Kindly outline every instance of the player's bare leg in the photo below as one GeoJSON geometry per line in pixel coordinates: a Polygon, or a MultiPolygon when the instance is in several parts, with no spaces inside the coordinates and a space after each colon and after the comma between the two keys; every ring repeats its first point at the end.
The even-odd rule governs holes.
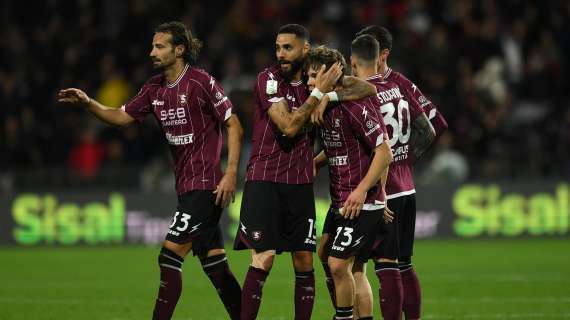
{"type": "Polygon", "coordinates": [[[384,319],[387,320],[401,320],[403,301],[403,293],[402,278],[400,274],[400,270],[398,268],[398,259],[395,260],[383,258],[376,259],[375,267],[375,271],[380,283],[379,295],[381,312],[384,319]]]}
{"type": "Polygon", "coordinates": [[[373,297],[372,290],[370,284],[366,275],[366,264],[355,260],[352,270],[355,281],[355,300],[354,309],[355,319],[372,319],[373,313],[373,297]]]}
{"type": "Polygon", "coordinates": [[[160,285],[157,298],[155,304],[153,315],[153,320],[158,320],[171,319],[173,313],[181,293],[182,287],[182,267],[185,257],[192,247],[192,243],[179,244],[166,240],[164,242],[158,258],[160,270],[160,285]]]}
{"type": "Polygon", "coordinates": [[[241,288],[237,280],[231,270],[228,263],[225,250],[220,248],[209,250],[206,256],[199,257],[204,271],[215,288],[229,315],[232,320],[236,320],[240,319],[241,297],[241,288]]]}
{"type": "Polygon", "coordinates": [[[320,260],[325,273],[327,289],[328,289],[333,308],[336,308],[336,297],[334,281],[328,263],[328,251],[330,247],[329,239],[329,233],[323,233],[317,249],[317,253],[320,260]]]}
{"type": "Polygon", "coordinates": [[[252,254],[252,261],[244,281],[241,298],[241,319],[244,320],[256,319],[261,302],[262,294],[262,290],[269,272],[272,267],[276,251],[272,250],[261,251],[251,250],[252,254]]]}
{"type": "Polygon", "coordinates": [[[337,305],[336,310],[336,319],[351,319],[353,315],[354,298],[355,290],[355,285],[354,278],[352,274],[352,266],[354,261],[354,257],[347,259],[341,259],[334,257],[329,257],[328,260],[332,275],[334,280],[336,292],[336,301],[337,305]]]}
{"type": "Polygon", "coordinates": [[[297,251],[292,253],[292,259],[295,272],[295,320],[310,320],[314,303],[315,291],[315,281],[313,263],[313,252],[309,251],[297,251]]]}

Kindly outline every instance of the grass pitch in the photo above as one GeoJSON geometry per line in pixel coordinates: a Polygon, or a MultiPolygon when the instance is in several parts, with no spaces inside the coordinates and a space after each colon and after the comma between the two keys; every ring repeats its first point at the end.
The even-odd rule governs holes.
{"type": "MultiPolygon", "coordinates": [[[[417,242],[414,263],[422,284],[423,294],[423,319],[570,319],[570,239],[545,240],[520,240],[433,240],[417,242]]],[[[0,248],[0,319],[20,320],[37,319],[150,319],[158,286],[157,247],[72,247],[0,248]]],[[[181,320],[227,319],[224,309],[208,279],[203,273],[197,260],[188,256],[184,268],[184,289],[173,319],[181,320]]],[[[280,255],[265,285],[259,319],[293,319],[293,275],[290,255],[280,255]]],[[[330,319],[334,311],[331,306],[320,265],[316,263],[317,291],[313,319],[330,319]]],[[[229,251],[229,260],[233,271],[242,283],[249,261],[249,253],[229,251]]],[[[381,320],[377,298],[378,280],[372,273],[373,265],[369,264],[370,281],[375,292],[375,318],[381,320]]]]}

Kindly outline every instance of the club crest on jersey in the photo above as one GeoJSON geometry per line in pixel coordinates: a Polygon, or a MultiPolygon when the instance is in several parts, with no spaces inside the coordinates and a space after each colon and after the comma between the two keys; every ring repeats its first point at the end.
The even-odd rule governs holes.
{"type": "Polygon", "coordinates": [[[334,120],[334,126],[335,128],[339,128],[340,126],[340,119],[336,118],[334,120]]]}
{"type": "Polygon", "coordinates": [[[260,231],[253,231],[252,234],[252,239],[255,241],[260,241],[262,238],[262,232],[260,231]]]}
{"type": "Polygon", "coordinates": [[[180,104],[186,104],[187,102],[187,96],[186,94],[183,94],[179,95],[179,98],[180,104]]]}

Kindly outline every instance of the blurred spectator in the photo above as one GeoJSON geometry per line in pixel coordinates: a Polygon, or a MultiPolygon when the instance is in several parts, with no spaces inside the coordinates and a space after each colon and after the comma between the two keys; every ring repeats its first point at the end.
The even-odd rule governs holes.
{"type": "Polygon", "coordinates": [[[570,176],[568,95],[570,64],[563,58],[570,56],[570,1],[381,0],[345,1],[336,0],[310,1],[288,0],[189,1],[129,0],[124,2],[108,1],[52,1],[44,2],[1,1],[0,6],[1,65],[0,70],[0,152],[0,183],[4,189],[26,186],[29,177],[45,186],[66,186],[76,175],[93,183],[114,184],[118,181],[134,187],[144,184],[148,190],[165,183],[166,150],[156,142],[163,138],[155,126],[133,127],[120,130],[93,124],[83,112],[56,105],[54,96],[59,88],[71,86],[80,87],[106,104],[119,106],[132,96],[153,72],[149,59],[153,28],[161,22],[178,19],[188,24],[204,45],[198,64],[223,82],[246,129],[243,164],[248,155],[252,113],[251,89],[256,74],[274,61],[274,42],[276,29],[284,23],[300,23],[309,27],[313,44],[322,43],[337,47],[346,55],[355,32],[369,24],[382,24],[395,35],[391,66],[409,76],[437,104],[449,121],[449,134],[432,155],[425,177],[437,173],[455,181],[471,177],[494,179],[528,177],[558,177],[564,172],[570,176]],[[82,142],[74,145],[74,132],[81,132],[82,142]],[[154,174],[136,176],[141,167],[154,174]],[[124,178],[110,179],[110,173],[124,178]]]}

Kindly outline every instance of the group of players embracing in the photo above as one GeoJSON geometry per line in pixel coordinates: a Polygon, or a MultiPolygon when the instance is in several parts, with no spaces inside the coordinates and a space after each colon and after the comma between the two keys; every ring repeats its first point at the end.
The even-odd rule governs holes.
{"type": "Polygon", "coordinates": [[[215,287],[231,319],[256,319],[262,298],[262,290],[277,254],[290,251],[295,275],[295,319],[311,319],[315,294],[313,255],[316,250],[326,275],[326,282],[335,311],[334,319],[373,319],[373,293],[366,275],[366,262],[373,259],[380,284],[379,293],[380,309],[384,319],[420,319],[421,294],[420,285],[412,264],[416,209],[413,176],[413,165],[447,127],[444,117],[409,79],[388,67],[387,61],[392,47],[392,36],[386,28],[373,25],[358,32],[351,44],[350,71],[340,51],[324,46],[311,48],[308,29],[298,24],[283,25],[278,31],[275,43],[276,64],[259,73],[254,86],[254,112],[252,141],[234,250],[251,249],[251,263],[241,287],[230,269],[225,253],[219,220],[223,210],[234,197],[243,131],[232,105],[218,81],[206,72],[194,66],[201,44],[183,23],[167,22],[155,29],[150,56],[154,66],[162,72],[149,79],[137,95],[120,108],[110,108],[99,103],[79,89],[72,88],[59,91],[59,101],[84,107],[104,122],[121,126],[137,121],[142,122],[146,115],[153,114],[165,135],[174,160],[178,207],[158,258],[160,269],[160,283],[153,319],[171,319],[182,290],[182,264],[190,251],[199,258],[205,272],[215,287]],[[331,204],[317,245],[313,181],[319,169],[328,165],[331,204]],[[224,127],[227,132],[228,160],[223,174],[220,163],[224,127]],[[323,149],[315,156],[315,139],[323,149]]]}

